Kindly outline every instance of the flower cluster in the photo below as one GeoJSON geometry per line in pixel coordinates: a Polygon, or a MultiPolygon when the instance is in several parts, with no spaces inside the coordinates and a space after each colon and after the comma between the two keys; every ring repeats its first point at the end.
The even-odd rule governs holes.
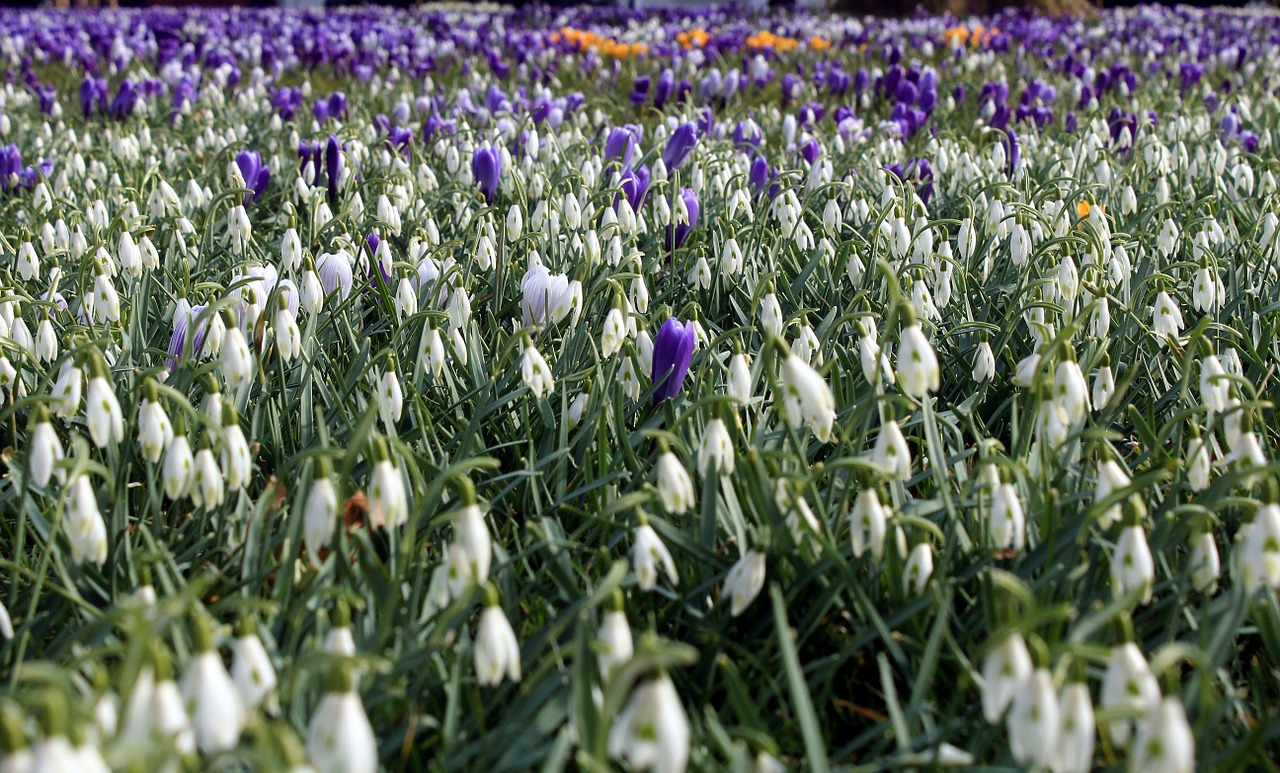
{"type": "Polygon", "coordinates": [[[296,771],[622,766],[634,770],[998,766],[1078,772],[1121,763],[1137,771],[1187,771],[1224,764],[1262,768],[1275,733],[1274,674],[1280,666],[1280,498],[1274,406],[1280,347],[1279,101],[1280,16],[1261,10],[1124,9],[1076,20],[1010,12],[980,19],[873,19],[727,8],[647,14],[604,8],[438,6],[418,9],[0,12],[10,77],[0,85],[0,457],[1,657],[12,675],[0,699],[0,768],[13,771],[214,768],[296,771]]]}

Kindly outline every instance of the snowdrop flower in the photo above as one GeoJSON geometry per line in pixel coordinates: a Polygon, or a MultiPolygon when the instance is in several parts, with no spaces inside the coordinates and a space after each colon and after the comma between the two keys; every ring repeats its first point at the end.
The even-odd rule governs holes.
{"type": "Polygon", "coordinates": [[[776,294],[771,291],[765,294],[761,301],[759,313],[760,323],[766,333],[771,336],[778,336],[782,333],[784,322],[782,311],[776,294]]]}
{"type": "Polygon", "coordinates": [[[757,550],[752,550],[743,555],[731,568],[726,576],[721,597],[730,599],[730,615],[736,618],[752,603],[762,590],[766,574],[766,556],[757,550]]]}
{"type": "Polygon", "coordinates": [[[921,542],[914,546],[905,565],[903,573],[903,584],[907,591],[914,595],[920,595],[924,590],[931,576],[934,567],[932,545],[927,542],[921,542]]]}
{"type": "Polygon", "coordinates": [[[495,686],[502,683],[504,676],[515,683],[521,680],[521,665],[519,645],[514,632],[502,609],[497,602],[496,593],[489,590],[490,598],[481,616],[474,645],[474,665],[478,683],[487,686],[495,686]]]}
{"type": "Polygon", "coordinates": [[[263,705],[277,685],[278,679],[274,666],[261,640],[256,632],[256,624],[250,618],[234,642],[231,676],[242,703],[246,708],[255,709],[263,705]]]}
{"type": "Polygon", "coordinates": [[[404,395],[399,379],[394,367],[394,361],[390,361],[388,369],[383,373],[379,381],[376,400],[380,418],[387,432],[393,433],[396,425],[400,421],[403,411],[404,395]]]}
{"type": "Polygon", "coordinates": [[[174,433],[167,414],[156,398],[156,386],[149,380],[143,390],[147,395],[140,404],[138,423],[139,442],[144,457],[154,464],[158,462],[173,438],[174,433]]]}
{"type": "Polygon", "coordinates": [[[1130,752],[1130,763],[1129,768],[1132,773],[1192,773],[1196,768],[1194,736],[1181,702],[1177,697],[1165,697],[1159,704],[1148,719],[1140,724],[1130,752]]]}
{"type": "Polygon", "coordinates": [[[1171,218],[1166,218],[1157,236],[1157,245],[1163,257],[1167,259],[1171,256],[1176,246],[1179,235],[1179,231],[1176,225],[1171,218]]]}
{"type": "Polygon", "coordinates": [[[248,484],[252,475],[252,462],[248,443],[239,424],[239,417],[234,405],[228,402],[222,412],[222,420],[224,440],[222,445],[221,464],[225,484],[232,492],[245,488],[248,484]]]}
{"type": "Polygon", "coordinates": [[[434,322],[429,322],[427,327],[423,332],[418,359],[420,363],[425,363],[427,372],[431,374],[433,378],[439,379],[444,371],[446,363],[446,352],[443,340],[434,322]]]}
{"type": "Polygon", "coordinates": [[[158,740],[165,744],[172,744],[173,750],[183,757],[196,753],[196,738],[180,689],[169,675],[167,656],[157,651],[153,654],[156,660],[154,685],[150,690],[148,707],[144,712],[146,728],[145,735],[153,744],[158,740]]]}
{"type": "Polygon", "coordinates": [[[735,453],[731,438],[724,421],[717,416],[708,422],[701,437],[698,456],[699,468],[704,476],[718,473],[722,475],[732,475],[735,468],[735,453]]]}
{"type": "Polygon", "coordinates": [[[812,367],[793,354],[786,354],[781,370],[784,409],[788,423],[794,430],[807,424],[817,440],[824,443],[830,442],[836,414],[833,393],[823,377],[812,367]]]}
{"type": "Polygon", "coordinates": [[[1242,526],[1236,538],[1239,554],[1237,565],[1239,575],[1248,593],[1253,594],[1264,587],[1273,589],[1280,588],[1280,505],[1269,502],[1259,507],[1252,522],[1242,526]]]}
{"type": "Polygon", "coordinates": [[[230,319],[225,322],[227,328],[221,351],[221,366],[224,379],[229,389],[235,390],[253,382],[256,362],[251,353],[242,331],[230,319]]]}
{"type": "Polygon", "coordinates": [[[1124,528],[1117,543],[1111,564],[1111,581],[1113,593],[1116,597],[1123,596],[1136,589],[1142,589],[1141,604],[1150,603],[1154,581],[1154,561],[1148,545],[1143,528],[1138,525],[1129,525],[1124,528]]]}
{"type": "Polygon", "coordinates": [[[683,773],[688,763],[690,736],[688,721],[673,684],[664,673],[638,684],[610,731],[608,741],[608,750],[611,758],[623,760],[634,770],[651,770],[655,773],[683,773]]]}
{"type": "MultiPolygon", "coordinates": [[[[910,321],[902,330],[900,344],[897,355],[899,385],[906,394],[920,400],[926,399],[931,392],[937,391],[940,385],[940,371],[936,354],[918,324],[910,321]]],[[[908,320],[912,320],[909,313],[908,320]]]]}
{"type": "Polygon", "coordinates": [[[1055,397],[1072,424],[1082,420],[1090,409],[1089,389],[1079,364],[1070,356],[1057,364],[1054,374],[1054,393],[1055,397]]]}
{"type": "Polygon", "coordinates": [[[304,507],[303,526],[304,541],[313,563],[320,564],[320,551],[326,548],[332,536],[338,516],[338,496],[331,477],[331,468],[327,459],[321,458],[317,463],[315,477],[312,482],[304,507]]]}
{"type": "Polygon", "coordinates": [[[657,584],[659,569],[664,572],[668,580],[674,587],[678,582],[678,576],[674,561],[669,551],[646,519],[642,517],[633,537],[632,556],[633,570],[640,588],[645,591],[651,591],[657,584]]]}
{"type": "Polygon", "coordinates": [[[1221,569],[1221,561],[1216,542],[1211,531],[1203,531],[1193,538],[1192,547],[1189,563],[1191,567],[1191,575],[1194,586],[1200,592],[1211,594],[1216,592],[1218,579],[1221,569]]]}
{"type": "Polygon", "coordinates": [[[1092,389],[1092,402],[1095,407],[1102,408],[1106,407],[1115,393],[1116,387],[1114,376],[1108,360],[1104,357],[1104,363],[1097,372],[1092,389]]]}
{"type": "Polygon", "coordinates": [[[1230,396],[1230,380],[1226,376],[1226,372],[1217,356],[1210,354],[1202,360],[1199,385],[1202,403],[1211,411],[1218,413],[1224,413],[1227,407],[1227,401],[1230,396]]]}
{"type": "Polygon", "coordinates": [[[1164,342],[1171,337],[1175,338],[1184,330],[1185,324],[1180,309],[1167,292],[1162,290],[1158,294],[1152,309],[1152,328],[1159,339],[1164,342]]]}
{"type": "MultiPolygon", "coordinates": [[[[1139,720],[1159,704],[1161,695],[1158,683],[1142,653],[1134,643],[1127,642],[1112,648],[1102,686],[1101,703],[1104,709],[1114,713],[1139,713],[1139,720]]],[[[1110,720],[1108,728],[1112,739],[1122,747],[1128,744],[1134,722],[1127,717],[1110,720]]]]}
{"type": "Polygon", "coordinates": [[[86,421],[91,439],[97,447],[102,448],[119,443],[123,440],[123,417],[119,403],[113,390],[105,375],[105,366],[99,362],[94,367],[98,372],[89,382],[86,403],[86,421]]]}
{"type": "Polygon", "coordinates": [[[982,699],[984,717],[988,723],[995,724],[999,722],[1023,684],[1031,676],[1033,665],[1025,641],[1021,635],[1015,632],[988,651],[983,660],[982,669],[983,682],[982,699]]]}
{"type": "Polygon", "coordinates": [[[728,375],[726,385],[726,391],[728,395],[741,404],[748,404],[754,391],[754,381],[751,370],[751,366],[746,355],[741,352],[736,352],[730,359],[728,367],[728,375]]]}
{"type": "Polygon", "coordinates": [[[1188,481],[1193,491],[1202,491],[1207,488],[1210,482],[1211,468],[1211,460],[1208,445],[1205,440],[1197,434],[1193,438],[1188,447],[1186,461],[1188,481]]]}
{"type": "Polygon", "coordinates": [[[1015,487],[1010,483],[1001,483],[994,487],[990,524],[992,543],[996,548],[1021,551],[1025,544],[1025,516],[1015,487]]]}
{"type": "Polygon", "coordinates": [[[74,479],[66,499],[66,506],[63,517],[63,526],[71,548],[73,560],[77,563],[88,561],[100,565],[105,562],[108,549],[106,527],[100,512],[94,491],[87,475],[81,474],[74,479]]]}
{"type": "Polygon", "coordinates": [[[611,357],[620,351],[627,336],[627,329],[622,309],[615,306],[606,317],[601,334],[601,354],[606,359],[611,357]]]}
{"type": "Polygon", "coordinates": [[[1089,773],[1092,767],[1096,730],[1095,717],[1088,686],[1082,682],[1071,682],[1063,688],[1058,698],[1061,725],[1058,732],[1056,748],[1049,766],[1054,773],[1089,773]]]}
{"type": "Polygon", "coordinates": [[[898,424],[895,420],[890,419],[882,424],[872,453],[872,460],[885,474],[891,480],[907,480],[912,474],[912,458],[909,448],[898,424]]]}
{"type": "Polygon", "coordinates": [[[996,371],[996,362],[994,354],[988,341],[982,340],[979,344],[975,353],[972,376],[975,383],[981,383],[993,379],[996,371]]]}
{"type": "Polygon", "coordinates": [[[369,489],[369,509],[374,526],[391,529],[400,526],[408,521],[408,505],[402,476],[399,470],[390,460],[385,440],[377,438],[375,442],[375,459],[369,489]]]}
{"type": "Polygon", "coordinates": [[[664,442],[660,441],[660,454],[656,467],[657,492],[664,509],[672,515],[681,515],[688,511],[694,504],[695,497],[692,482],[687,471],[675,454],[666,449],[664,442]]]}
{"type": "MultiPolygon", "coordinates": [[[[1108,458],[1098,464],[1096,475],[1096,483],[1094,495],[1094,504],[1100,504],[1111,496],[1114,492],[1126,489],[1131,483],[1131,479],[1115,460],[1108,458]]],[[[1100,526],[1105,529],[1120,519],[1121,513],[1121,502],[1116,502],[1107,507],[1100,517],[1100,526]]]]}
{"type": "Polygon", "coordinates": [[[324,695],[312,716],[308,731],[306,746],[307,754],[318,773],[375,773],[379,768],[377,742],[360,698],[354,690],[354,679],[346,670],[338,668],[331,677],[324,695]]]}
{"type": "Polygon", "coordinates": [[[553,393],[555,389],[551,369],[539,351],[532,345],[531,341],[526,341],[521,366],[521,373],[524,383],[531,391],[536,399],[542,399],[543,395],[553,393]]]}
{"type": "Polygon", "coordinates": [[[484,512],[476,502],[473,488],[468,480],[463,493],[464,503],[454,518],[454,540],[449,547],[448,581],[450,594],[455,598],[461,598],[468,589],[477,586],[482,586],[488,581],[492,559],[492,545],[491,536],[484,519],[484,512]]]}
{"type": "MultiPolygon", "coordinates": [[[[32,430],[28,442],[28,469],[33,483],[40,488],[46,487],[54,474],[55,465],[65,459],[65,451],[56,433],[51,426],[47,409],[41,404],[36,410],[32,423],[32,430]]],[[[59,483],[65,481],[65,472],[58,470],[59,483]]]]}
{"type": "Polygon", "coordinates": [[[1008,728],[1011,751],[1015,760],[1021,764],[1047,768],[1054,759],[1060,727],[1059,708],[1050,672],[1043,667],[1032,672],[1016,691],[1008,718],[1008,728]]]}
{"type": "Polygon", "coordinates": [[[213,623],[201,614],[195,622],[195,653],[185,673],[182,685],[183,698],[190,709],[193,728],[198,748],[206,754],[228,751],[237,745],[246,722],[245,710],[236,687],[213,644],[213,623]]]}
{"type": "Polygon", "coordinates": [[[605,612],[596,638],[604,645],[597,651],[597,662],[601,675],[607,679],[616,668],[630,661],[634,652],[633,638],[626,615],[622,608],[621,593],[615,594],[614,608],[605,612]]]}
{"type": "Polygon", "coordinates": [[[861,558],[868,550],[876,561],[881,560],[887,531],[887,524],[890,513],[888,508],[881,503],[874,487],[868,487],[859,492],[849,517],[852,545],[855,556],[861,558]]]}
{"type": "Polygon", "coordinates": [[[280,297],[277,310],[273,322],[272,329],[281,359],[284,363],[289,363],[301,353],[301,334],[292,311],[284,297],[280,297]]]}
{"type": "Polygon", "coordinates": [[[199,450],[195,457],[194,470],[190,492],[193,503],[197,506],[202,506],[207,510],[211,510],[221,505],[224,500],[225,492],[223,475],[212,452],[207,446],[199,450]]]}

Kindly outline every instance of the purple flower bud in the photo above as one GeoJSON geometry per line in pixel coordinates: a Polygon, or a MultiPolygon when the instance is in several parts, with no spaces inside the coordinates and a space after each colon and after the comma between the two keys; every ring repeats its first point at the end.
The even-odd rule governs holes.
{"type": "Polygon", "coordinates": [[[677,127],[669,139],[663,154],[663,163],[669,172],[677,169],[687,160],[698,140],[697,128],[691,123],[687,122],[677,127]]]}
{"type": "Polygon", "coordinates": [[[332,200],[336,199],[339,180],[343,163],[341,152],[341,148],[335,135],[330,135],[327,142],[324,153],[329,198],[332,200]]]}
{"type": "Polygon", "coordinates": [[[631,102],[638,107],[646,102],[648,93],[650,86],[650,79],[648,75],[636,75],[632,91],[629,96],[631,102]]]}
{"type": "MultiPolygon", "coordinates": [[[[625,166],[620,175],[619,186],[622,196],[626,197],[633,210],[639,212],[645,201],[651,177],[649,169],[645,164],[635,168],[625,166]]],[[[619,200],[615,197],[615,208],[619,200]]]]}
{"type": "Polygon", "coordinates": [[[126,79],[121,84],[115,97],[112,101],[107,111],[111,117],[120,120],[125,118],[132,114],[138,100],[137,90],[131,80],[126,79]]]}
{"type": "Polygon", "coordinates": [[[696,330],[692,322],[684,323],[673,317],[666,320],[660,329],[654,342],[652,368],[654,388],[653,400],[655,404],[662,401],[676,397],[680,392],[690,367],[695,343],[696,330]]]}
{"type": "Polygon", "coordinates": [[[670,98],[675,84],[673,71],[669,68],[663,71],[659,77],[658,81],[654,90],[654,107],[661,110],[670,98]]]}
{"type": "Polygon", "coordinates": [[[488,204],[492,204],[501,176],[501,157],[498,150],[486,144],[476,149],[473,154],[472,165],[472,174],[488,204]]]}

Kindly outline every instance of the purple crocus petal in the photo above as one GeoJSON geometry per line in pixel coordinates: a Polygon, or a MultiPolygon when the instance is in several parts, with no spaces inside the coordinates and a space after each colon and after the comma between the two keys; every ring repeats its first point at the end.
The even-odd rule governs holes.
{"type": "Polygon", "coordinates": [[[614,158],[619,158],[620,165],[624,167],[629,165],[636,145],[636,135],[631,126],[623,126],[611,129],[606,139],[604,161],[608,161],[614,158]]]}
{"type": "Polygon", "coordinates": [[[327,142],[324,153],[324,158],[328,183],[328,193],[331,200],[336,199],[339,179],[342,168],[342,161],[341,148],[335,135],[330,135],[327,142]]]}
{"type": "Polygon", "coordinates": [[[692,322],[684,323],[673,317],[665,321],[654,340],[652,368],[654,388],[653,400],[655,404],[664,400],[673,398],[680,393],[691,363],[695,342],[696,330],[692,322]]]}
{"type": "Polygon", "coordinates": [[[369,233],[366,238],[366,243],[370,251],[371,255],[376,255],[379,246],[381,242],[380,236],[376,233],[369,233]]]}
{"type": "Polygon", "coordinates": [[[698,130],[694,124],[687,122],[678,126],[669,139],[662,156],[664,165],[669,172],[677,169],[687,160],[698,140],[698,130]]]}
{"type": "Polygon", "coordinates": [[[486,145],[475,150],[473,154],[472,165],[473,176],[488,204],[492,204],[495,193],[496,194],[501,177],[501,157],[497,149],[486,145]]]}

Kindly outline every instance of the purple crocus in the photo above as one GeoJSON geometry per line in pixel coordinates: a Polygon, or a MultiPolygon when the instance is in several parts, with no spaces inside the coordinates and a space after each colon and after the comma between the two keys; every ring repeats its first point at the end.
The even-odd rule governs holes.
{"type": "Polygon", "coordinates": [[[605,162],[618,157],[620,165],[624,167],[630,164],[636,145],[636,130],[630,125],[612,128],[606,138],[605,147],[605,162]]]}
{"type": "Polygon", "coordinates": [[[123,119],[131,115],[138,101],[137,89],[131,80],[126,79],[121,83],[117,93],[107,109],[107,113],[113,118],[118,120],[123,119]]]}
{"type": "Polygon", "coordinates": [[[685,241],[697,223],[700,212],[700,205],[696,194],[691,188],[685,188],[679,193],[688,215],[688,222],[675,225],[669,225],[666,230],[667,250],[678,249],[685,241]]]}
{"type": "Polygon", "coordinates": [[[673,71],[668,67],[660,75],[654,90],[654,107],[660,110],[666,105],[667,101],[671,98],[675,83],[673,71]]]}
{"type": "Polygon", "coordinates": [[[246,150],[237,154],[236,163],[240,171],[246,187],[252,191],[244,195],[244,204],[259,200],[268,185],[270,177],[270,168],[265,164],[257,151],[250,151],[246,150]]]}
{"type": "Polygon", "coordinates": [[[696,329],[692,322],[684,323],[672,316],[661,327],[654,342],[652,368],[654,388],[653,399],[654,403],[673,398],[679,394],[690,367],[695,343],[696,329]]]}
{"type": "Polygon", "coordinates": [[[644,104],[646,102],[648,93],[650,86],[650,76],[641,74],[636,76],[632,90],[629,96],[630,101],[637,106],[644,104]]]}
{"type": "Polygon", "coordinates": [[[324,159],[326,168],[328,191],[329,198],[332,200],[336,199],[339,179],[341,174],[343,163],[340,145],[335,135],[330,135],[327,142],[324,153],[324,159]]]}
{"type": "Polygon", "coordinates": [[[669,172],[677,169],[687,160],[698,140],[698,130],[692,123],[686,122],[677,127],[670,137],[664,150],[662,158],[664,165],[669,172]]]}
{"type": "Polygon", "coordinates": [[[185,357],[199,354],[202,350],[206,333],[206,324],[196,325],[196,320],[205,309],[207,305],[201,304],[189,308],[186,312],[175,315],[173,329],[170,342],[167,351],[166,366],[170,372],[175,371],[185,357]],[[188,346],[188,334],[192,325],[195,325],[194,333],[188,346]]]}
{"type": "MultiPolygon", "coordinates": [[[[633,210],[638,212],[645,202],[651,177],[649,169],[646,164],[635,168],[631,167],[624,168],[620,175],[619,185],[621,196],[625,196],[633,210]]],[[[615,208],[619,199],[615,198],[615,208]]]]}
{"type": "Polygon", "coordinates": [[[478,184],[487,204],[492,204],[501,176],[501,157],[498,150],[486,144],[474,150],[472,162],[472,173],[475,180],[478,184]]]}

